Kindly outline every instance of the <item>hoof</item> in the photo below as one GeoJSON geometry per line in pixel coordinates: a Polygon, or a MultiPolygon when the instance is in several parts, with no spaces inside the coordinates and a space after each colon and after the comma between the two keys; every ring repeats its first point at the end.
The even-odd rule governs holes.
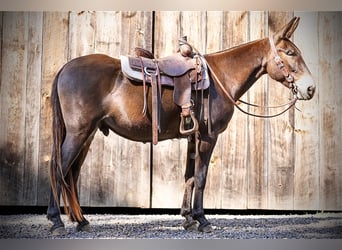
{"type": "Polygon", "coordinates": [[[90,232],[88,233],[92,232],[92,229],[88,221],[84,221],[86,222],[83,222],[77,225],[76,230],[78,232],[90,232]]]}
{"type": "Polygon", "coordinates": [[[185,230],[190,231],[197,231],[198,229],[198,224],[199,224],[196,220],[192,220],[190,221],[186,220],[182,225],[185,230]]]}
{"type": "Polygon", "coordinates": [[[198,227],[198,231],[201,232],[208,233],[213,231],[213,230],[212,226],[208,223],[209,224],[201,225],[198,227]]]}
{"type": "Polygon", "coordinates": [[[57,226],[52,226],[52,228],[50,230],[50,234],[54,236],[62,236],[67,234],[67,233],[65,229],[64,225],[59,225],[57,226]]]}

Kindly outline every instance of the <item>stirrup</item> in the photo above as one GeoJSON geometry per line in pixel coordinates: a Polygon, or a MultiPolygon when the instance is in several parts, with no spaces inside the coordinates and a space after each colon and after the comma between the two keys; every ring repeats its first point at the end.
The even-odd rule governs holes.
{"type": "Polygon", "coordinates": [[[186,117],[181,114],[181,120],[179,129],[181,134],[186,136],[190,135],[194,133],[198,130],[198,123],[197,119],[196,119],[193,111],[190,111],[190,117],[186,116],[186,117]],[[193,123],[193,124],[192,128],[186,129],[185,130],[184,124],[185,126],[185,119],[189,120],[188,119],[190,118],[191,120],[186,122],[188,124],[190,124],[192,120],[193,123]]]}

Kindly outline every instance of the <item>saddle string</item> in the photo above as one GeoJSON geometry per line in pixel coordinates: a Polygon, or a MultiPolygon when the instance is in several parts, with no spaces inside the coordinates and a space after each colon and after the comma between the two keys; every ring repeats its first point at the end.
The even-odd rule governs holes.
{"type": "MultiPolygon", "coordinates": [[[[201,84],[204,80],[202,72],[202,63],[203,63],[200,57],[201,55],[198,53],[193,56],[196,60],[196,78],[195,83],[196,81],[195,87],[196,93],[195,98],[195,102],[198,103],[198,96],[199,74],[202,74],[202,79],[200,80],[201,82],[201,84]]],[[[199,117],[201,118],[203,116],[204,102],[203,103],[204,97],[204,90],[205,89],[201,88],[201,105],[199,113],[199,117]]],[[[196,109],[198,108],[194,105],[196,109]]],[[[196,48],[195,50],[197,51],[196,48]]]]}
{"type": "MultiPolygon", "coordinates": [[[[263,106],[249,103],[244,101],[240,99],[238,101],[242,103],[246,104],[250,106],[262,108],[267,108],[267,109],[283,107],[289,105],[287,108],[279,113],[272,115],[261,115],[250,113],[242,109],[224,87],[222,83],[217,76],[208,63],[199,51],[193,46],[192,46],[198,55],[202,57],[206,65],[208,66],[210,74],[215,78],[219,85],[221,89],[226,96],[234,105],[236,107],[243,113],[254,117],[263,118],[271,118],[279,116],[283,114],[288,111],[288,110],[294,106],[297,100],[296,96],[286,104],[275,106],[263,106]]],[[[283,62],[277,53],[276,50],[273,40],[270,36],[269,39],[271,46],[273,52],[275,56],[275,61],[279,68],[283,73],[286,79],[289,83],[290,88],[291,88],[293,92],[296,87],[293,76],[291,75],[284,65],[283,62]]]]}

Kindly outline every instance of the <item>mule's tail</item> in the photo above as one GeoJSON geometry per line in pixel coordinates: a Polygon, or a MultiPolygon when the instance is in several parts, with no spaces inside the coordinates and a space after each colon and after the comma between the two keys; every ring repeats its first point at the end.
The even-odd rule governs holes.
{"type": "Polygon", "coordinates": [[[57,89],[58,81],[60,75],[61,69],[56,76],[53,83],[51,95],[52,117],[53,117],[52,126],[53,142],[52,147],[52,151],[50,163],[50,181],[53,194],[59,209],[60,205],[59,202],[59,198],[57,190],[57,183],[59,183],[61,187],[61,193],[65,212],[69,217],[72,221],[76,221],[80,222],[84,219],[78,200],[77,191],[72,172],[71,168],[67,173],[63,173],[62,164],[62,145],[66,134],[65,125],[61,109],[61,107],[57,89]]]}

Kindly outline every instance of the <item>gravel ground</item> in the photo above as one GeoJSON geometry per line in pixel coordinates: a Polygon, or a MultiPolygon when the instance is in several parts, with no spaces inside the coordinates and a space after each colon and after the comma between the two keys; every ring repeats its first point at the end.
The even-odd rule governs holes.
{"type": "Polygon", "coordinates": [[[191,232],[185,231],[182,227],[183,218],[179,215],[125,215],[95,214],[85,215],[92,225],[92,232],[75,232],[75,225],[67,220],[66,216],[62,216],[66,225],[67,235],[55,237],[49,234],[50,222],[47,220],[45,215],[29,214],[21,215],[0,215],[0,239],[54,239],[58,238],[87,239],[249,239],[253,238],[262,239],[342,239],[342,213],[316,213],[318,214],[295,215],[207,215],[208,220],[212,223],[213,231],[209,233],[191,232]]]}

